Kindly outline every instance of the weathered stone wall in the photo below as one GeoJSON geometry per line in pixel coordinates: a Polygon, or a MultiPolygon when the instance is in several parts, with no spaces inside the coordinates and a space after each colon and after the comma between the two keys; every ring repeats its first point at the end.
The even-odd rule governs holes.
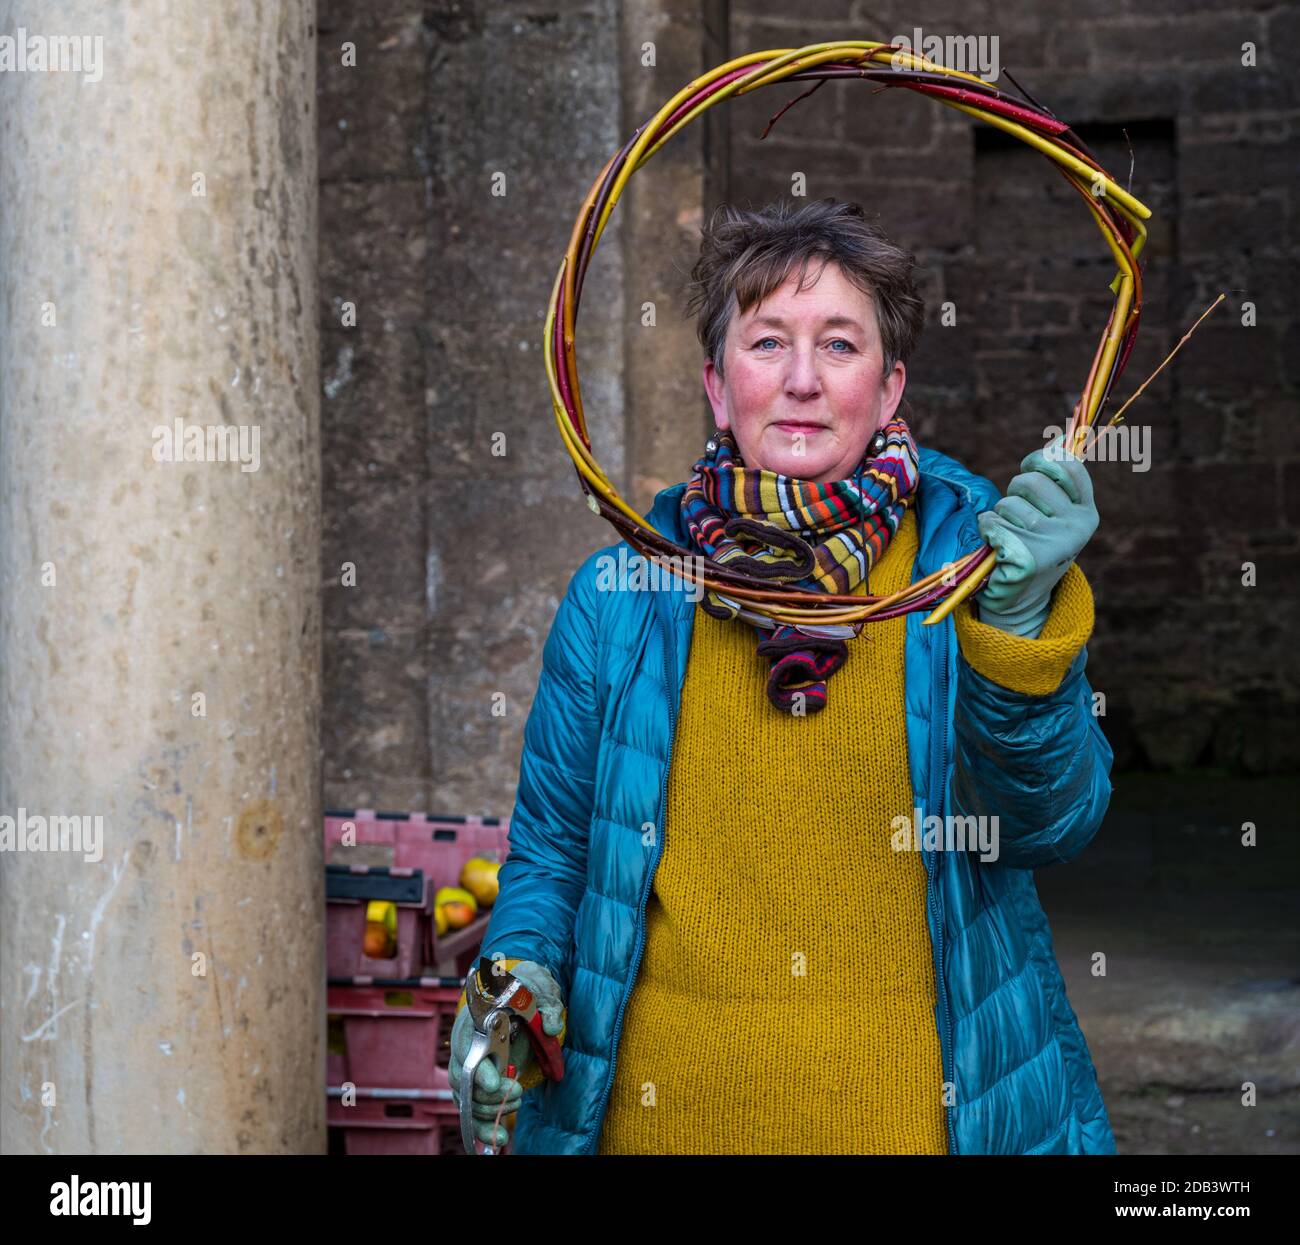
{"type": "MultiPolygon", "coordinates": [[[[523,730],[551,617],[578,560],[614,533],[588,512],[554,424],[540,351],[545,305],[578,206],[611,152],[691,78],[731,56],[829,38],[892,38],[917,26],[914,6],[807,0],[796,9],[769,2],[387,3],[361,8],[325,0],[320,5],[321,216],[327,804],[509,814],[523,730]],[[344,41],[356,43],[356,66],[342,65],[344,41]],[[356,565],[356,586],[342,586],[345,562],[356,565]]],[[[1294,7],[1085,1],[1070,5],[926,4],[924,33],[997,35],[1000,64],[1081,134],[1107,166],[1131,187],[1153,210],[1142,332],[1116,397],[1127,398],[1221,289],[1230,295],[1125,417],[1149,433],[1147,471],[1116,461],[1091,465],[1103,525],[1081,558],[1099,605],[1090,669],[1120,766],[1219,766],[1247,772],[1291,767],[1296,757],[1299,484],[1294,316],[1297,89],[1283,62],[1298,33],[1294,7]],[[1258,586],[1241,585],[1243,562],[1256,563],[1258,586]],[[1255,44],[1256,65],[1242,65],[1244,42],[1255,44]]],[[[625,496],[644,510],[658,487],[684,477],[709,428],[693,326],[683,318],[682,288],[706,212],[723,199],[754,207],[791,192],[802,173],[807,197],[856,198],[919,257],[930,314],[907,388],[918,435],[1006,486],[1022,458],[1069,415],[1109,308],[1113,262],[1076,193],[1029,148],[932,101],[848,81],[827,84],[759,138],[770,117],[805,88],[786,85],[720,106],[675,139],[631,180],[587,276],[578,329],[583,398],[597,456],[625,496]]]]}
{"type": "MultiPolygon", "coordinates": [[[[587,551],[608,539],[586,507],[555,427],[540,348],[546,303],[577,204],[619,138],[616,5],[566,6],[564,13],[509,5],[392,3],[365,9],[329,2],[320,7],[324,481],[329,503],[322,563],[326,634],[325,780],[327,805],[509,814],[524,720],[534,690],[541,648],[569,575],[587,551]],[[347,42],[356,44],[355,66],[342,64],[347,42]],[[347,302],[356,306],[356,326],[344,325],[347,302]],[[348,564],[355,566],[355,587],[343,583],[348,564]]],[[[616,216],[592,265],[582,308],[584,392],[596,453],[617,480],[623,477],[621,224],[616,216]]]]}
{"type": "MultiPolygon", "coordinates": [[[[1219,766],[1249,772],[1295,767],[1300,673],[1293,638],[1300,623],[1300,458],[1293,288],[1296,281],[1298,91],[1287,62],[1300,30],[1295,6],[1083,0],[1069,4],[805,2],[792,11],[776,0],[731,5],[731,55],[822,40],[958,34],[997,36],[1000,66],[1077,131],[1122,184],[1128,177],[1132,142],[1132,191],[1153,209],[1141,332],[1110,411],[1144,380],[1221,290],[1229,296],[1126,414],[1126,423],[1149,427],[1149,470],[1114,461],[1091,463],[1102,526],[1079,560],[1095,588],[1098,616],[1088,673],[1107,698],[1104,724],[1120,765],[1219,766]],[[1256,563],[1257,587],[1242,586],[1244,562],[1256,563]],[[1242,304],[1255,303],[1256,325],[1242,326],[1242,304]],[[1242,65],[1246,43],[1254,45],[1256,65],[1242,65]]],[[[1005,487],[1048,425],[1063,425],[1076,400],[1111,303],[1113,261],[1075,190],[1028,147],[933,101],[848,81],[830,84],[789,111],[761,142],[766,120],[798,92],[787,84],[731,103],[730,198],[756,207],[789,191],[794,173],[806,173],[808,196],[859,200],[924,265],[928,323],[909,370],[909,394],[919,435],[1005,487]],[[954,304],[956,324],[940,324],[943,301],[954,304]]]]}

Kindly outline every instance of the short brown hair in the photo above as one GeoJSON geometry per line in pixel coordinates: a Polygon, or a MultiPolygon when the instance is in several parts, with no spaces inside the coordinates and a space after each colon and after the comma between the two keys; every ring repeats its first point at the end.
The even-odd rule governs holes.
{"type": "Polygon", "coordinates": [[[799,289],[804,289],[808,262],[815,257],[838,264],[847,279],[873,299],[882,340],[885,376],[898,360],[908,360],[924,324],[924,302],[917,292],[913,276],[915,258],[892,243],[880,228],[866,219],[861,205],[827,198],[797,208],[791,200],[778,201],[755,213],[724,204],[716,209],[702,233],[701,250],[688,284],[689,312],[697,315],[697,336],[721,376],[725,341],[733,313],[743,314],[782,286],[797,261],[800,265],[799,289]]]}

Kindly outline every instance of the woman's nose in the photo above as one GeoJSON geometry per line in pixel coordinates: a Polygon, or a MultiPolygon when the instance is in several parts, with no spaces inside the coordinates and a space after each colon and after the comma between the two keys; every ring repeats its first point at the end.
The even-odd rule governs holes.
{"type": "Polygon", "coordinates": [[[817,392],[820,387],[820,380],[817,370],[815,352],[810,348],[797,348],[791,352],[787,381],[787,388],[803,396],[817,392]]]}

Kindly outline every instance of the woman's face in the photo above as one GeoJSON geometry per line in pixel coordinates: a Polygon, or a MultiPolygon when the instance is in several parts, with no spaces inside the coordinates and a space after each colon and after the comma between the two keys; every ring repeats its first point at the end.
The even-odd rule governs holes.
{"type": "Polygon", "coordinates": [[[703,377],[718,429],[732,429],[746,467],[769,470],[808,481],[826,483],[852,477],[874,432],[892,417],[902,397],[907,372],[900,361],[882,381],[883,351],[873,300],[848,281],[837,264],[825,263],[812,286],[795,293],[799,276],[797,266],[783,286],[742,316],[733,315],[723,352],[724,381],[710,361],[705,361],[703,377]]]}

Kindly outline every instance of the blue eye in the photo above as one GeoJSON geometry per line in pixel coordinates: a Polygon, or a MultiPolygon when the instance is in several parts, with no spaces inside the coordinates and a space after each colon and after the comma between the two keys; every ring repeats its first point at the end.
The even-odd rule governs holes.
{"type": "MultiPolygon", "coordinates": [[[[846,350],[833,350],[832,353],[855,353],[856,349],[853,344],[845,339],[833,339],[830,345],[840,344],[846,347],[846,350]]],[[[764,353],[772,353],[769,351],[763,350],[764,344],[770,342],[779,344],[775,338],[771,337],[767,337],[757,340],[754,344],[754,348],[764,353]]]]}

